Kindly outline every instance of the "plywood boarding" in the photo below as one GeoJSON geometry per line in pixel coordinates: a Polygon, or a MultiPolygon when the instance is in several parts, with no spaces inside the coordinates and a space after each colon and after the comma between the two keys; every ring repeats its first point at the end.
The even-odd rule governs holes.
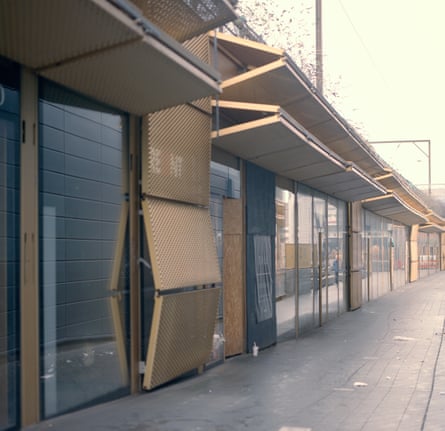
{"type": "Polygon", "coordinates": [[[223,199],[223,228],[224,234],[229,235],[241,235],[243,232],[244,222],[243,224],[242,199],[223,199]]]}
{"type": "Polygon", "coordinates": [[[362,286],[361,271],[351,271],[350,278],[350,309],[353,310],[360,308],[362,304],[362,286]]]}
{"type": "Polygon", "coordinates": [[[206,363],[211,353],[220,289],[216,288],[210,288],[155,297],[154,310],[143,385],[145,389],[151,389],[182,375],[187,372],[200,367],[206,363]]]}
{"type": "Polygon", "coordinates": [[[286,270],[291,270],[295,269],[296,260],[295,251],[295,244],[291,243],[286,243],[285,246],[285,264],[286,270]]]}
{"type": "Polygon", "coordinates": [[[301,268],[312,268],[313,264],[312,256],[313,252],[313,248],[312,244],[298,244],[298,267],[301,268]]]}
{"type": "Polygon", "coordinates": [[[223,228],[224,232],[223,267],[224,328],[225,344],[225,356],[228,357],[244,352],[245,343],[245,304],[244,269],[244,243],[242,209],[242,200],[226,199],[223,202],[223,228]]]}
{"type": "Polygon", "coordinates": [[[352,271],[357,271],[361,269],[363,265],[362,256],[362,234],[357,232],[352,232],[350,239],[351,250],[350,257],[350,266],[352,271]]]}
{"type": "Polygon", "coordinates": [[[359,202],[353,202],[350,204],[351,212],[351,230],[354,232],[360,232],[362,229],[362,210],[361,203],[359,202]]]}

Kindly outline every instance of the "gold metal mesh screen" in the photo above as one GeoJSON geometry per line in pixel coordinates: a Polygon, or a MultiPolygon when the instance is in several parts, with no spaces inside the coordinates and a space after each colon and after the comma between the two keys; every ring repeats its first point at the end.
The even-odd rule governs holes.
{"type": "Polygon", "coordinates": [[[228,3],[224,0],[195,0],[191,1],[171,0],[164,0],[161,2],[158,0],[132,0],[153,23],[178,41],[183,41],[200,34],[202,34],[223,24],[235,18],[234,12],[228,3]]]}
{"type": "Polygon", "coordinates": [[[210,51],[211,47],[210,46],[208,34],[204,34],[196,37],[187,41],[183,43],[183,46],[194,55],[206,64],[210,64],[210,51]]]}
{"type": "MultiPolygon", "coordinates": [[[[209,65],[211,61],[210,52],[210,46],[209,39],[207,34],[201,35],[185,42],[184,42],[183,46],[205,63],[209,65]]],[[[198,100],[194,100],[191,104],[208,113],[212,116],[211,98],[203,98],[198,100]]]]}
{"type": "MultiPolygon", "coordinates": [[[[211,124],[211,117],[188,105],[182,105],[150,114],[144,118],[144,131],[142,188],[144,193],[154,196],[197,204],[197,205],[208,206],[210,184],[210,160],[211,148],[210,144],[211,124]]],[[[210,112],[210,99],[204,99],[210,112]]]]}
{"type": "Polygon", "coordinates": [[[147,357],[146,370],[143,385],[145,389],[150,389],[181,375],[188,371],[198,368],[207,362],[211,351],[214,328],[216,320],[218,301],[220,293],[220,288],[214,288],[163,296],[155,298],[154,314],[147,357]]]}
{"type": "Polygon", "coordinates": [[[160,199],[150,198],[142,202],[145,225],[147,233],[155,286],[158,290],[166,290],[176,288],[216,283],[220,281],[220,275],[210,216],[208,209],[160,199]]]}
{"type": "Polygon", "coordinates": [[[140,39],[143,35],[124,14],[119,13],[112,7],[107,7],[106,2],[95,2],[88,0],[41,0],[37,1],[19,0],[0,1],[0,53],[14,60],[33,68],[38,68],[87,53],[133,40],[140,39]]]}

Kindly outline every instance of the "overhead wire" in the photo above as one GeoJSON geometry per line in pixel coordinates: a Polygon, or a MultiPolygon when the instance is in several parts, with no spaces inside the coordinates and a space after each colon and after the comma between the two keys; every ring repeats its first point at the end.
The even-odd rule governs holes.
{"type": "Polygon", "coordinates": [[[373,67],[379,76],[382,81],[386,86],[389,90],[390,86],[381,70],[378,66],[374,58],[357,29],[351,17],[343,4],[342,0],[337,0],[343,12],[350,24],[355,34],[363,48],[371,63],[373,67]]]}

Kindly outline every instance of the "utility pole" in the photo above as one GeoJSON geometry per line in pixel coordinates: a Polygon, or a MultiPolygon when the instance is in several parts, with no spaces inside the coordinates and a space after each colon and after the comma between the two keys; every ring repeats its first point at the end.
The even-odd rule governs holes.
{"type": "Polygon", "coordinates": [[[323,94],[323,58],[322,35],[322,0],[316,0],[316,87],[320,94],[323,94]]]}

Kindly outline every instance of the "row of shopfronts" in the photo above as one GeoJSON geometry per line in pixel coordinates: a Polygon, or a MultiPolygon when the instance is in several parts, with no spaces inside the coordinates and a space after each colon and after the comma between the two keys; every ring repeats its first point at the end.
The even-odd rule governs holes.
{"type": "Polygon", "coordinates": [[[162,385],[190,372],[201,372],[231,356],[250,352],[255,342],[261,349],[296,336],[412,281],[443,269],[442,219],[379,160],[312,86],[282,50],[222,33],[206,33],[236,17],[229,3],[221,0],[156,2],[154,10],[140,1],[89,0],[60,2],[55,0],[26,9],[22,2],[3,2],[0,12],[0,430],[20,428],[61,414],[162,385]],[[68,27],[75,35],[60,46],[57,41],[68,27]],[[77,19],[84,24],[82,38],[71,23],[77,19]],[[42,40],[47,42],[45,54],[38,49],[42,40]]]}

